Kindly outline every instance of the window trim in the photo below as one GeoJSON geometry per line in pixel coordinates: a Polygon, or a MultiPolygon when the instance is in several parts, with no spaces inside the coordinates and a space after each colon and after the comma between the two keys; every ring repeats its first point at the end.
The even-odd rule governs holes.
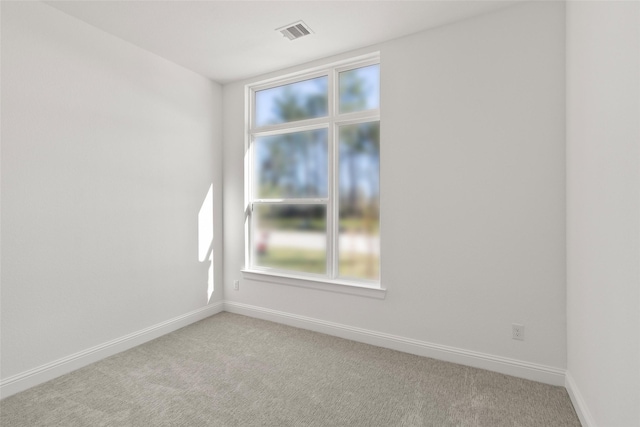
{"type": "Polygon", "coordinates": [[[241,270],[244,278],[351,294],[384,298],[387,290],[382,287],[382,268],[379,264],[378,280],[372,280],[342,277],[338,276],[339,259],[337,258],[339,230],[337,195],[339,191],[336,171],[339,147],[338,134],[340,127],[361,123],[380,122],[380,107],[369,110],[345,113],[339,113],[339,99],[337,95],[339,80],[339,73],[380,63],[380,52],[370,54],[249,84],[245,86],[245,162],[244,166],[245,186],[245,268],[241,270]],[[306,204],[326,206],[326,271],[322,274],[283,270],[267,267],[252,265],[254,259],[252,215],[255,204],[306,204]],[[305,198],[260,199],[255,197],[256,182],[254,144],[256,138],[260,137],[314,130],[327,128],[327,197],[305,198]],[[316,78],[327,76],[327,116],[271,125],[255,126],[255,100],[256,92],[316,78]]]}
{"type": "Polygon", "coordinates": [[[318,290],[368,297],[378,299],[385,299],[387,288],[366,285],[360,282],[353,282],[345,280],[310,277],[302,276],[297,274],[279,273],[249,269],[241,269],[242,274],[244,279],[285,285],[318,290]]]}

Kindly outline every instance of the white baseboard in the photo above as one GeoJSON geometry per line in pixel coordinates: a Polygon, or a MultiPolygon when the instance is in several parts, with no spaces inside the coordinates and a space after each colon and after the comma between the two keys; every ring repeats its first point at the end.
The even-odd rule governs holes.
{"type": "Polygon", "coordinates": [[[0,381],[0,398],[4,398],[85,366],[105,358],[129,349],[220,312],[223,310],[223,302],[217,302],[144,329],[57,360],[38,367],[7,378],[0,381]]]}
{"type": "Polygon", "coordinates": [[[558,386],[565,386],[565,369],[556,368],[488,354],[461,349],[378,332],[325,321],[236,302],[224,301],[224,310],[230,312],[266,320],[323,333],[330,335],[417,355],[478,368],[558,386]]]}
{"type": "Polygon", "coordinates": [[[565,378],[565,388],[566,388],[579,419],[583,427],[596,427],[596,424],[581,393],[580,392],[569,371],[566,371],[565,378]]]}
{"type": "Polygon", "coordinates": [[[585,427],[595,427],[585,404],[570,377],[565,378],[565,371],[561,369],[463,349],[441,345],[316,319],[240,303],[225,301],[212,304],[150,327],[88,349],[7,378],[0,381],[0,398],[4,398],[136,346],[223,311],[245,315],[369,344],[417,355],[479,368],[554,385],[566,386],[580,419],[585,427]]]}

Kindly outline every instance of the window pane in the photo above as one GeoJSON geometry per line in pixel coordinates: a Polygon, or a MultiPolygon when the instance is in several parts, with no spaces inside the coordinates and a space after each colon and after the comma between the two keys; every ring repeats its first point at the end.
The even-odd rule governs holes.
{"type": "Polygon", "coordinates": [[[260,199],[275,198],[302,198],[327,197],[327,129],[320,129],[311,131],[297,132],[279,135],[255,138],[256,197],[260,199]]]}
{"type": "Polygon", "coordinates": [[[312,118],[323,117],[327,115],[327,77],[325,76],[259,91],[255,95],[255,126],[270,125],[312,118]]]}
{"type": "Polygon", "coordinates": [[[379,167],[380,161],[379,138],[379,121],[340,127],[339,136],[339,276],[377,280],[379,276],[379,257],[380,253],[379,230],[379,167]]]}
{"type": "Polygon", "coordinates": [[[313,273],[325,274],[326,270],[326,205],[255,205],[254,210],[253,248],[255,255],[255,262],[257,266],[313,273]]]}
{"type": "Polygon", "coordinates": [[[339,73],[339,107],[340,113],[345,113],[365,110],[379,108],[380,97],[379,92],[380,81],[379,72],[379,64],[369,66],[355,69],[339,73]]]}

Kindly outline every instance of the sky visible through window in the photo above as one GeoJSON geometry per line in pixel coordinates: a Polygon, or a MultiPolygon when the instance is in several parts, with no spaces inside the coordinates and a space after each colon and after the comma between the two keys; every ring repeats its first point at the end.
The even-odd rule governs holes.
{"type": "Polygon", "coordinates": [[[340,73],[339,78],[339,112],[344,113],[379,108],[379,102],[380,98],[379,89],[379,64],[368,66],[346,71],[340,73]]]}
{"type": "Polygon", "coordinates": [[[327,103],[328,77],[320,77],[286,85],[280,86],[256,92],[256,112],[255,116],[256,126],[272,125],[292,121],[327,116],[327,103]]]}
{"type": "MultiPolygon", "coordinates": [[[[292,121],[326,116],[328,112],[327,99],[328,81],[327,77],[319,77],[256,92],[256,98],[255,125],[259,127],[292,121]],[[282,105],[289,99],[295,99],[299,110],[291,118],[292,112],[283,111],[282,105]]],[[[358,68],[340,73],[340,95],[339,108],[341,113],[378,108],[380,99],[379,84],[380,73],[379,64],[358,68]]]]}

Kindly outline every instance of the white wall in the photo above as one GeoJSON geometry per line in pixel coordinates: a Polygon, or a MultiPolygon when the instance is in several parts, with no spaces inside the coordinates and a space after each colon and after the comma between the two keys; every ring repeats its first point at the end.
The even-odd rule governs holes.
{"type": "MultiPolygon", "coordinates": [[[[198,259],[198,215],[209,189],[213,184],[215,213],[221,213],[221,87],[211,81],[38,2],[2,2],[2,350],[1,375],[4,379],[207,306],[208,302],[208,261],[198,259]]],[[[211,302],[222,300],[221,269],[216,269],[217,288],[211,297],[211,302]]],[[[220,239],[217,240],[216,255],[221,253],[220,239]]]]}
{"type": "Polygon", "coordinates": [[[230,84],[223,87],[224,141],[225,300],[367,330],[477,352],[541,366],[564,369],[566,363],[565,312],[565,64],[564,3],[526,3],[359,51],[381,50],[382,161],[382,283],[388,290],[385,301],[241,279],[240,291],[233,291],[233,280],[242,278],[243,256],[243,165],[244,85],[275,74],[230,84]],[[511,323],[523,323],[527,329],[524,342],[511,340],[511,323]]]}
{"type": "Polygon", "coordinates": [[[603,426],[630,427],[640,425],[640,249],[640,6],[637,2],[569,2],[567,12],[567,271],[568,339],[568,385],[585,426],[603,426]]]}

